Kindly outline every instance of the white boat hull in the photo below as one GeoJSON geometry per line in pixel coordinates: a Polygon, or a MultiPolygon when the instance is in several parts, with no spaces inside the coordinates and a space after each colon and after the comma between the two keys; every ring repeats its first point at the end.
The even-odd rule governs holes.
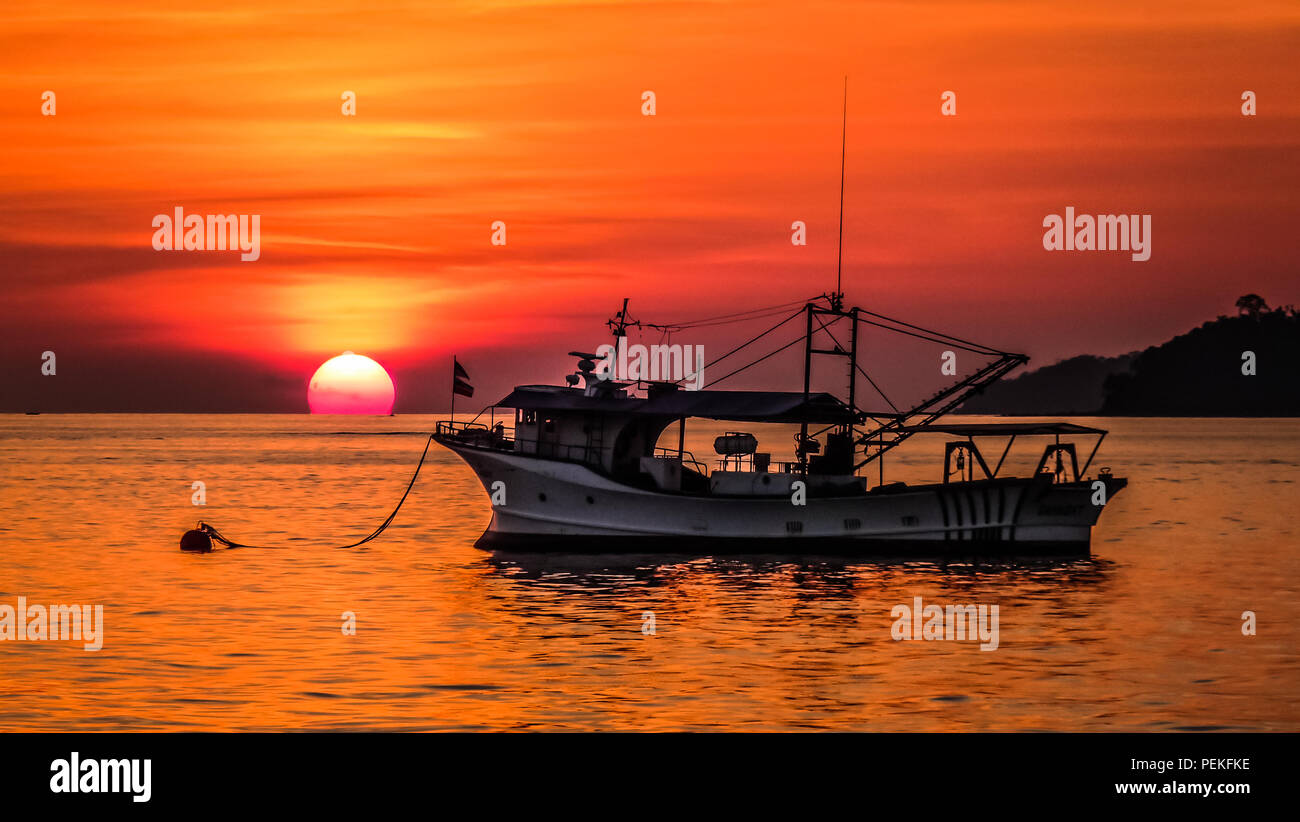
{"type": "MultiPolygon", "coordinates": [[[[1103,507],[1093,504],[1091,482],[1051,484],[1049,477],[1004,479],[886,489],[855,496],[810,498],[801,506],[784,497],[725,497],[664,492],[619,483],[582,464],[465,445],[439,439],[469,464],[494,501],[492,520],[477,545],[493,549],[615,552],[634,551],[672,552],[695,551],[756,553],[794,550],[805,553],[960,554],[1087,554],[1091,530],[1103,507]]],[[[1125,482],[1108,476],[1107,498],[1125,482]]]]}

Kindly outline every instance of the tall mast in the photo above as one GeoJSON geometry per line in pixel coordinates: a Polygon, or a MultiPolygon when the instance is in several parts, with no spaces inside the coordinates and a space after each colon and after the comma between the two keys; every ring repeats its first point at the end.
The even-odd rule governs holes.
{"type": "MultiPolygon", "coordinates": [[[[811,395],[811,377],[812,359],[814,355],[829,355],[846,357],[849,361],[848,374],[849,386],[848,403],[850,415],[845,427],[850,449],[850,463],[856,459],[856,437],[854,421],[857,413],[856,402],[856,361],[858,350],[858,338],[857,334],[858,310],[845,312],[843,306],[842,274],[844,197],[846,173],[847,115],[847,74],[844,79],[841,144],[841,171],[837,251],[837,278],[835,291],[829,295],[829,308],[820,308],[811,302],[805,305],[807,323],[805,337],[803,399],[806,407],[811,395]],[[819,315],[833,318],[831,324],[846,316],[852,320],[850,351],[845,351],[831,334],[833,347],[819,349],[814,346],[814,320],[819,315]]],[[[798,439],[798,454],[801,472],[807,476],[810,469],[808,454],[808,422],[806,418],[801,421],[798,439]]],[[[826,330],[827,325],[815,320],[826,330]]]]}
{"type": "Polygon", "coordinates": [[[847,115],[847,74],[844,79],[842,127],[841,185],[840,189],[839,220],[837,254],[837,283],[835,292],[832,300],[833,306],[837,311],[842,307],[842,251],[845,174],[847,115]]]}
{"type": "Polygon", "coordinates": [[[623,301],[622,310],[617,313],[615,320],[610,320],[607,324],[613,329],[615,348],[618,349],[619,345],[619,338],[626,336],[626,328],[628,323],[627,311],[629,300],[626,296],[623,301]]]}

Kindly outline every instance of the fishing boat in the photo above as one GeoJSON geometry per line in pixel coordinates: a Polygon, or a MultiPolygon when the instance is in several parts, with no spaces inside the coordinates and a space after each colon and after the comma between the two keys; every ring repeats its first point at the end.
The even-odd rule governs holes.
{"type": "MultiPolygon", "coordinates": [[[[453,419],[437,423],[433,439],[465,460],[488,492],[493,517],[477,545],[487,549],[616,552],[783,552],[814,553],[1071,555],[1090,552],[1091,531],[1107,502],[1127,483],[1101,467],[1094,478],[1087,473],[1107,432],[1065,422],[963,424],[942,419],[969,398],[1029,359],[843,303],[843,228],[847,118],[847,77],[843,113],[836,286],[833,292],[790,304],[795,310],[777,324],[708,365],[739,355],[773,332],[802,317],[801,336],[708,384],[721,382],[803,341],[802,391],[713,390],[686,380],[649,379],[643,372],[621,381],[596,366],[596,354],[569,352],[580,361],[564,385],[522,385],[467,424],[454,421],[454,394],[473,395],[462,368],[453,358],[453,419]],[[859,330],[866,325],[963,350],[988,360],[979,370],[904,410],[892,404],[859,360],[859,330]],[[718,464],[711,470],[685,448],[687,422],[692,418],[746,425],[798,426],[790,461],[774,461],[751,431],[729,431],[715,439],[718,464]],[[942,481],[923,484],[885,481],[885,455],[916,435],[946,435],[942,481]],[[1050,437],[1035,470],[1023,477],[1001,472],[1013,443],[1024,437],[1050,437]],[[813,362],[819,357],[847,359],[845,398],[812,389],[813,362]],[[869,412],[858,403],[859,376],[892,407],[869,412]],[[1000,458],[991,469],[977,444],[992,436],[1008,438],[1000,458]],[[1097,437],[1082,467],[1073,437],[1097,437]],[[677,425],[677,448],[659,445],[662,434],[677,425]],[[494,422],[498,410],[513,412],[513,427],[494,422]],[[835,335],[836,327],[849,333],[846,345],[835,335]]],[[[624,352],[630,320],[627,300],[609,324],[614,336],[613,351],[624,352]]],[[[737,322],[771,315],[758,309],[713,319],[737,322]]],[[[641,323],[667,332],[674,325],[641,323]]]]}
{"type": "MultiPolygon", "coordinates": [[[[493,516],[477,545],[488,549],[580,552],[851,553],[903,556],[958,555],[1086,555],[1101,511],[1127,481],[1104,468],[1088,473],[1107,431],[1065,422],[962,423],[948,416],[968,398],[1029,360],[1025,355],[1002,351],[856,307],[845,307],[840,291],[807,300],[784,320],[725,356],[731,357],[800,317],[803,333],[778,351],[803,342],[802,389],[793,391],[685,390],[682,380],[618,380],[596,366],[597,355],[576,351],[577,368],[564,385],[521,385],[469,422],[439,421],[433,438],[469,464],[488,494],[493,516]],[[859,329],[868,325],[971,351],[989,360],[980,369],[907,409],[869,410],[859,407],[859,381],[876,385],[859,360],[859,329]],[[941,480],[923,485],[886,480],[885,455],[916,436],[946,436],[941,480]],[[692,420],[724,421],[730,430],[715,439],[716,465],[707,467],[685,448],[687,423],[692,420]],[[822,356],[847,360],[847,396],[812,389],[813,362],[822,356]],[[1030,437],[1048,438],[1034,471],[1013,477],[1002,471],[1012,444],[1030,437]],[[749,426],[797,427],[790,453],[775,461],[749,426]],[[992,468],[978,444],[994,437],[1008,440],[992,468]],[[1093,447],[1081,465],[1075,439],[1094,437],[1093,447]],[[677,447],[659,445],[676,425],[677,447]]],[[[611,322],[615,350],[624,345],[630,320],[625,306],[611,322]]],[[[726,379],[770,355],[726,374],[726,379]]]]}

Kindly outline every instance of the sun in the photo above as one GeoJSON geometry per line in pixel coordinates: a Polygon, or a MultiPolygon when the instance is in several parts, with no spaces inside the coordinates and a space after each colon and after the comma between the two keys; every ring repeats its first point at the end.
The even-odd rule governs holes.
{"type": "Polygon", "coordinates": [[[346,351],[341,355],[329,359],[318,368],[309,383],[308,398],[311,414],[349,414],[388,415],[392,413],[395,396],[394,382],[384,368],[372,358],[346,351]]]}

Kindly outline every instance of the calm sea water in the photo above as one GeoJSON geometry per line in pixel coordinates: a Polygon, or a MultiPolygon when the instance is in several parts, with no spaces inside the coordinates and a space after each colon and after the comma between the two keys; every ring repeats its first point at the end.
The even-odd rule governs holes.
{"type": "MultiPolygon", "coordinates": [[[[367,534],[391,509],[410,477],[433,417],[44,415],[0,417],[0,603],[103,604],[105,631],[102,651],[88,652],[75,642],[0,642],[0,729],[73,731],[346,729],[747,730],[1299,730],[1300,551],[1297,538],[1300,420],[1075,420],[1111,428],[1098,462],[1131,479],[1096,528],[1090,560],[983,564],[779,557],[493,555],[471,547],[488,520],[487,498],[466,466],[436,444],[409,500],[386,535],[360,549],[332,549],[367,534]],[[927,602],[999,604],[1000,648],[982,653],[975,642],[893,642],[890,609],[917,596],[927,602]],[[189,555],[177,551],[178,536],[202,517],[235,540],[280,546],[189,555]],[[1259,635],[1243,637],[1241,615],[1256,612],[1259,635]],[[206,506],[191,504],[195,480],[206,484],[206,506]],[[340,631],[344,611],[356,614],[356,636],[340,631]],[[646,610],[655,613],[655,635],[641,632],[646,610]]],[[[937,479],[943,438],[904,445],[910,456],[892,461],[895,479],[937,479]]],[[[716,431],[700,426],[688,444],[702,457],[716,431]]]]}

